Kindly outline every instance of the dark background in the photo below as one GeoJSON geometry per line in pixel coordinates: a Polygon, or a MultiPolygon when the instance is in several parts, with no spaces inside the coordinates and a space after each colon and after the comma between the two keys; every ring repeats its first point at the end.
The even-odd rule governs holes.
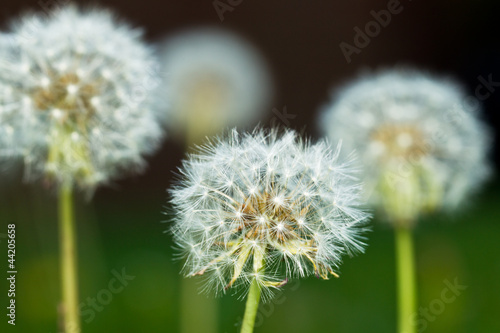
{"type": "MultiPolygon", "coordinates": [[[[148,41],[154,42],[181,29],[199,25],[214,25],[234,30],[254,43],[267,59],[275,81],[277,93],[262,124],[269,124],[273,107],[295,115],[289,126],[318,137],[314,122],[318,108],[328,101],[331,89],[351,78],[362,70],[399,64],[408,64],[458,78],[473,97],[482,77],[500,81],[500,51],[498,19],[500,5],[499,1],[401,0],[402,12],[392,16],[390,23],[347,63],[339,46],[342,41],[352,45],[356,26],[364,30],[365,23],[374,20],[369,11],[387,9],[387,1],[243,1],[225,13],[222,23],[211,1],[117,1],[97,2],[112,9],[134,25],[144,27],[148,41]]],[[[178,330],[178,292],[180,263],[173,262],[167,217],[161,214],[166,204],[166,188],[171,184],[172,172],[183,157],[183,144],[167,138],[160,151],[149,159],[150,165],[144,174],[115,182],[112,186],[99,189],[91,202],[78,199],[79,245],[82,302],[106,287],[114,269],[119,271],[124,267],[135,279],[83,328],[83,332],[174,332],[178,330]]],[[[497,180],[492,179],[481,194],[474,195],[461,214],[434,217],[422,222],[415,232],[420,305],[427,307],[439,296],[447,281],[456,279],[469,287],[428,324],[425,332],[500,332],[497,316],[500,305],[498,243],[500,214],[497,207],[500,197],[497,180]]],[[[264,313],[265,321],[257,332],[395,332],[395,291],[392,231],[382,223],[375,221],[367,253],[344,262],[340,279],[325,282],[311,278],[301,281],[297,288],[285,287],[280,302],[264,313]]],[[[35,185],[20,185],[22,169],[18,174],[1,182],[0,234],[6,232],[8,223],[16,223],[18,230],[18,326],[12,331],[27,332],[56,332],[56,317],[54,311],[58,298],[56,199],[54,194],[35,185]]],[[[0,7],[0,27],[7,29],[7,22],[27,10],[36,10],[57,5],[56,1],[36,1],[2,0],[0,7]]],[[[238,319],[242,314],[244,303],[230,296],[218,300],[220,332],[236,332],[238,319]]],[[[483,102],[485,122],[499,130],[500,86],[483,102]]],[[[499,154],[498,143],[491,154],[498,170],[499,154]]],[[[5,242],[0,237],[0,262],[6,261],[2,257],[5,242]]],[[[0,290],[2,303],[6,292],[0,290]]]]}

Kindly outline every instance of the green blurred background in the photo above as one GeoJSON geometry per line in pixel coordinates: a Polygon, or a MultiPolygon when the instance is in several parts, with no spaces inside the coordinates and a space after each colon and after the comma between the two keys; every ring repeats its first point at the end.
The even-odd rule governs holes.
{"type": "MultiPolygon", "coordinates": [[[[289,114],[296,115],[290,126],[317,136],[314,119],[317,108],[327,100],[329,89],[365,68],[404,62],[451,74],[461,79],[472,95],[478,83],[478,77],[491,75],[500,82],[500,47],[498,43],[498,26],[495,22],[499,7],[496,1],[400,1],[405,9],[348,64],[339,48],[340,41],[352,42],[355,26],[362,26],[371,20],[370,11],[385,9],[388,1],[270,1],[257,3],[244,0],[230,11],[221,22],[211,1],[116,1],[100,1],[132,22],[145,28],[147,39],[154,41],[181,28],[209,24],[235,30],[253,42],[267,58],[274,75],[278,92],[273,105],[281,111],[286,104],[289,114]]],[[[167,139],[158,153],[149,159],[150,166],[144,174],[119,181],[107,188],[99,189],[91,202],[80,196],[77,201],[77,214],[81,303],[91,298],[112,296],[87,324],[90,314],[84,315],[83,332],[178,332],[180,263],[174,261],[168,218],[163,213],[167,200],[165,189],[171,184],[172,172],[183,157],[182,143],[167,139]],[[123,270],[133,278],[119,293],[106,292],[115,273],[123,270]]],[[[453,215],[435,216],[421,222],[415,232],[420,307],[439,309],[440,314],[431,311],[425,332],[500,332],[499,240],[500,232],[500,182],[492,179],[481,193],[473,195],[461,211],[453,215]],[[439,308],[443,290],[455,280],[468,287],[443,309],[439,308]]],[[[396,322],[393,233],[389,227],[374,220],[365,255],[345,259],[339,279],[324,281],[313,278],[290,282],[272,302],[261,305],[257,320],[257,332],[396,332],[396,322]]],[[[0,273],[7,270],[6,240],[7,224],[15,223],[17,238],[17,324],[15,328],[8,326],[5,314],[7,282],[4,278],[0,284],[1,320],[0,332],[57,332],[56,308],[59,298],[57,215],[55,193],[40,184],[22,185],[22,169],[16,173],[2,176],[0,183],[0,273]]],[[[218,299],[220,332],[238,332],[245,303],[230,295],[218,299]]],[[[0,19],[4,24],[27,9],[40,10],[41,6],[54,5],[54,1],[28,1],[2,0],[0,19]]],[[[486,121],[493,127],[499,129],[500,90],[484,101],[486,121]]],[[[273,115],[271,108],[261,124],[268,124],[273,115]]],[[[491,155],[498,165],[498,144],[491,155]]],[[[88,303],[82,310],[90,310],[88,303]]]]}
{"type": "MultiPolygon", "coordinates": [[[[80,284],[81,302],[88,303],[87,297],[105,299],[100,312],[95,310],[95,318],[83,314],[83,332],[178,332],[180,263],[172,261],[173,251],[170,237],[163,233],[169,226],[160,212],[163,204],[162,195],[145,195],[142,191],[126,196],[118,191],[104,202],[99,194],[92,204],[81,200],[77,207],[79,228],[80,284]],[[127,275],[134,277],[119,293],[114,294],[108,305],[102,290],[106,290],[115,270],[120,273],[124,268],[127,275]]],[[[419,295],[419,305],[431,310],[426,332],[500,332],[498,313],[500,306],[498,235],[500,231],[498,203],[500,199],[498,183],[493,183],[479,196],[472,198],[471,207],[456,216],[444,216],[422,221],[415,233],[419,295]],[[435,300],[440,300],[447,281],[453,284],[456,278],[466,289],[442,310],[435,300]]],[[[374,220],[366,254],[346,259],[341,268],[340,278],[326,281],[312,277],[298,281],[292,281],[270,302],[261,305],[257,318],[257,332],[396,332],[396,321],[393,231],[387,226],[374,220]]],[[[33,186],[12,189],[9,197],[3,196],[8,205],[1,213],[2,231],[6,230],[6,222],[15,222],[17,226],[17,324],[13,332],[55,332],[57,319],[55,312],[58,301],[58,265],[55,200],[40,189],[33,186]]],[[[239,332],[239,325],[244,309],[244,302],[230,295],[218,298],[220,332],[239,332]]],[[[1,285],[3,299],[8,284],[4,280],[1,285]]],[[[3,238],[0,247],[5,254],[5,243],[3,238]]],[[[7,327],[5,317],[0,327],[7,327]]],[[[87,303],[83,310],[92,309],[87,303]]],[[[1,264],[2,270],[6,270],[6,264],[1,264]]],[[[446,293],[448,299],[454,294],[446,293]]],[[[191,314],[196,321],[196,313],[191,314]]]]}

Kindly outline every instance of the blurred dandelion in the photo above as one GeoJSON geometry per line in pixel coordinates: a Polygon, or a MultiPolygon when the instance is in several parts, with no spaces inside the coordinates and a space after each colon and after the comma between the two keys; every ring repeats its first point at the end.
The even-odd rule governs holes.
{"type": "Polygon", "coordinates": [[[452,81],[433,77],[413,70],[390,70],[358,80],[339,91],[333,103],[326,107],[319,122],[324,133],[333,140],[343,139],[344,146],[357,152],[364,167],[364,179],[368,189],[372,189],[369,199],[373,206],[381,208],[389,219],[395,223],[414,223],[419,215],[438,209],[454,209],[469,195],[481,186],[491,171],[487,158],[490,137],[488,130],[480,120],[478,111],[469,106],[463,89],[452,81]]]}
{"type": "Polygon", "coordinates": [[[228,139],[218,139],[201,147],[199,153],[190,155],[181,168],[179,183],[170,190],[176,215],[176,221],[173,230],[175,241],[187,259],[184,268],[186,276],[207,275],[205,290],[224,293],[228,288],[239,287],[249,294],[242,332],[251,332],[261,292],[264,299],[271,297],[273,289],[280,288],[292,277],[303,277],[313,274],[324,279],[336,274],[342,255],[363,251],[364,246],[362,234],[369,215],[359,207],[361,186],[354,177],[351,162],[339,160],[340,145],[333,151],[325,141],[313,145],[300,140],[294,131],[288,131],[280,137],[276,131],[256,130],[252,133],[240,134],[234,129],[228,139]]]}
{"type": "Polygon", "coordinates": [[[343,139],[346,148],[355,150],[359,154],[364,172],[363,179],[372,192],[366,193],[372,206],[380,209],[396,229],[400,289],[400,332],[415,332],[411,317],[416,303],[414,281],[413,246],[411,238],[411,230],[420,215],[439,209],[453,209],[480,187],[490,173],[490,168],[487,158],[490,137],[488,130],[479,118],[479,112],[468,104],[464,90],[453,81],[439,78],[414,70],[394,69],[371,75],[351,83],[339,91],[334,101],[326,107],[319,122],[324,133],[333,140],[343,139]]]}
{"type": "Polygon", "coordinates": [[[154,62],[149,48],[140,41],[142,32],[115,21],[111,13],[103,10],[80,11],[75,7],[67,7],[47,17],[40,15],[26,15],[14,23],[5,48],[1,50],[3,60],[0,64],[0,133],[0,156],[21,156],[25,164],[26,176],[29,180],[41,178],[61,184],[76,184],[82,189],[91,191],[98,185],[106,182],[123,172],[142,168],[145,164],[143,156],[154,151],[158,144],[161,132],[153,107],[154,99],[136,95],[137,88],[152,75],[147,69],[154,62]],[[29,28],[35,24],[40,28],[35,31],[29,28]],[[22,38],[29,33],[33,34],[32,38],[22,38]]]}
{"type": "Polygon", "coordinates": [[[264,61],[258,52],[253,46],[237,35],[221,29],[211,28],[197,28],[173,35],[163,43],[159,55],[164,75],[165,86],[158,92],[163,96],[167,96],[170,112],[165,113],[165,122],[174,136],[186,136],[188,145],[200,142],[205,136],[216,134],[228,127],[237,125],[244,126],[257,121],[269,104],[273,89],[270,76],[264,61]]]}
{"type": "Polygon", "coordinates": [[[144,167],[144,155],[153,151],[159,142],[161,131],[152,107],[153,101],[147,95],[137,95],[137,87],[152,75],[146,70],[153,61],[151,49],[141,42],[141,32],[115,20],[112,13],[100,9],[82,10],[69,5],[48,15],[38,14],[28,14],[13,23],[10,33],[1,37],[0,88],[0,158],[9,161],[17,157],[23,160],[27,180],[42,178],[48,182],[57,184],[59,189],[59,203],[61,258],[62,303],[63,331],[79,331],[80,324],[78,303],[75,234],[72,191],[75,186],[91,194],[98,184],[106,183],[123,172],[144,167]]]}

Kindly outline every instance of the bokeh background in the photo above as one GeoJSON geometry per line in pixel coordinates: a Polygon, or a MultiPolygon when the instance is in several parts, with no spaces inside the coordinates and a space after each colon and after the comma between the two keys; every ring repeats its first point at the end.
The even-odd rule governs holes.
{"type": "MultiPolygon", "coordinates": [[[[93,2],[110,8],[135,25],[143,27],[148,41],[155,42],[182,29],[202,25],[211,25],[235,31],[250,40],[266,57],[276,84],[276,94],[267,116],[260,120],[264,127],[272,122],[274,108],[295,116],[288,127],[304,130],[314,138],[319,137],[314,123],[319,109],[329,98],[331,89],[367,69],[398,64],[408,64],[457,77],[473,97],[482,78],[500,82],[500,53],[498,17],[500,2],[493,0],[437,0],[433,1],[401,0],[402,10],[348,63],[339,46],[342,41],[353,45],[354,29],[374,20],[369,12],[386,9],[389,1],[248,1],[220,1],[232,7],[221,20],[211,0],[193,1],[116,0],[93,2]]],[[[149,159],[150,165],[144,174],[118,181],[106,188],[99,189],[90,203],[83,196],[77,200],[79,243],[80,294],[82,303],[103,294],[116,271],[135,277],[106,303],[94,311],[94,317],[83,325],[83,332],[177,332],[179,328],[179,273],[181,262],[174,262],[168,217],[162,214],[167,204],[166,188],[170,185],[175,170],[183,156],[183,144],[167,138],[160,151],[149,159]]],[[[440,215],[421,221],[415,233],[420,307],[438,309],[430,312],[424,332],[500,332],[499,240],[500,232],[500,193],[498,178],[493,178],[457,215],[440,215]],[[442,309],[437,305],[448,282],[467,286],[456,298],[442,309]]],[[[375,219],[365,254],[344,261],[339,279],[324,281],[313,278],[291,282],[273,302],[260,307],[256,332],[396,332],[396,318],[393,233],[390,228],[375,219]]],[[[7,270],[6,232],[9,222],[17,225],[17,327],[7,326],[5,313],[7,284],[3,277],[0,283],[0,331],[35,332],[57,332],[57,318],[54,310],[58,302],[58,260],[56,195],[39,185],[22,184],[22,170],[0,177],[0,276],[7,270]]],[[[28,10],[38,10],[67,2],[63,0],[2,0],[0,7],[0,25],[4,30],[11,19],[28,10]]],[[[220,332],[238,332],[245,303],[230,295],[218,299],[220,332]]],[[[492,87],[489,97],[483,101],[485,121],[499,131],[500,85],[492,87]]],[[[497,143],[491,153],[498,171],[499,151],[497,143]]],[[[91,309],[88,303],[81,310],[91,309]]],[[[196,310],[191,315],[196,321],[196,310]]]]}

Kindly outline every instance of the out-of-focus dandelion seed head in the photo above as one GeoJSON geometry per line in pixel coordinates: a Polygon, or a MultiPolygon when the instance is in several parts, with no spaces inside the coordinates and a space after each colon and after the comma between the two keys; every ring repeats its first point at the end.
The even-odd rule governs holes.
{"type": "Polygon", "coordinates": [[[483,183],[490,171],[487,155],[489,147],[490,133],[480,120],[477,105],[470,102],[463,90],[453,81],[434,77],[418,71],[406,69],[393,69],[367,76],[347,85],[337,93],[333,102],[325,108],[319,124],[329,138],[335,140],[342,139],[345,147],[356,151],[364,170],[366,186],[372,204],[383,209],[389,218],[395,221],[414,221],[419,214],[439,208],[455,208],[469,194],[483,183]]]}
{"type": "Polygon", "coordinates": [[[153,110],[153,101],[146,90],[142,95],[137,94],[153,74],[148,70],[154,63],[151,49],[142,42],[142,32],[116,20],[109,11],[96,9],[81,10],[73,6],[68,6],[49,14],[27,14],[13,23],[10,33],[3,38],[0,65],[0,157],[20,156],[24,160],[26,176],[30,179],[43,177],[56,182],[72,182],[84,189],[91,190],[98,184],[108,181],[123,171],[144,167],[143,156],[155,149],[162,134],[153,110]]]}
{"type": "Polygon", "coordinates": [[[159,92],[168,99],[170,112],[165,113],[165,122],[173,134],[181,134],[191,136],[199,139],[236,125],[245,126],[258,120],[269,105],[273,90],[271,79],[264,60],[256,49],[242,38],[231,32],[214,28],[198,28],[178,33],[166,40],[162,46],[160,56],[165,85],[159,92]]]}
{"type": "Polygon", "coordinates": [[[340,146],[332,150],[326,141],[312,145],[299,139],[295,131],[288,131],[281,136],[275,131],[256,130],[252,133],[240,134],[235,129],[227,139],[218,139],[201,147],[198,153],[190,155],[181,168],[178,184],[169,191],[176,216],[173,232],[177,244],[187,259],[184,269],[187,276],[202,275],[207,277],[206,290],[221,292],[235,286],[245,286],[245,291],[252,281],[256,280],[265,292],[265,297],[270,296],[273,288],[279,288],[291,278],[312,275],[325,279],[337,269],[342,255],[362,251],[364,247],[362,234],[368,215],[360,206],[361,187],[353,175],[351,161],[339,159],[340,146]]]}

